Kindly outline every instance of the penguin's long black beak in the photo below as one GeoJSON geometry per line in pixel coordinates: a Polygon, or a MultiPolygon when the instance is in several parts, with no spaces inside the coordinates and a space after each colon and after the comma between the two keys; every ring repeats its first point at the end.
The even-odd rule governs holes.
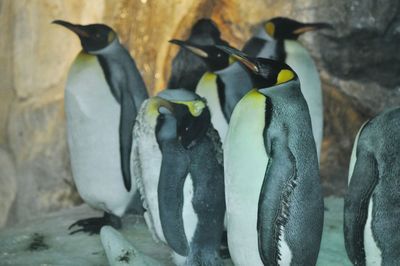
{"type": "Polygon", "coordinates": [[[301,23],[301,26],[300,26],[295,29],[294,29],[293,33],[297,35],[300,35],[306,32],[314,31],[322,29],[325,29],[334,30],[334,28],[331,24],[327,23],[301,23]]]}
{"type": "Polygon", "coordinates": [[[206,58],[209,57],[208,53],[201,48],[200,46],[187,42],[175,39],[173,39],[168,42],[172,43],[181,46],[181,47],[190,51],[196,55],[202,57],[202,58],[206,58]]]}
{"type": "Polygon", "coordinates": [[[223,51],[233,57],[240,62],[250,69],[252,71],[256,73],[259,73],[259,69],[255,61],[250,58],[244,53],[241,51],[231,47],[229,47],[222,45],[215,45],[217,48],[223,51]]]}
{"type": "Polygon", "coordinates": [[[56,20],[52,21],[53,24],[57,24],[63,26],[77,34],[79,37],[83,37],[86,38],[90,37],[90,34],[85,30],[83,26],[77,24],[73,24],[62,20],[56,20]]]}

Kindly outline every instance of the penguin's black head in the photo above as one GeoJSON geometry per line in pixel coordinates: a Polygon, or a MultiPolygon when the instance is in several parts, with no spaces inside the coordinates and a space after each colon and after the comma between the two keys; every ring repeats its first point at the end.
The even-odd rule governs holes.
{"type": "Polygon", "coordinates": [[[77,34],[80,39],[83,50],[88,53],[95,53],[100,50],[106,47],[116,39],[117,35],[114,30],[106,25],[102,24],[94,24],[84,25],[74,24],[64,21],[60,20],[56,20],[51,23],[62,25],[77,34]]]}
{"type": "Polygon", "coordinates": [[[210,112],[206,106],[205,100],[193,93],[182,89],[177,89],[175,90],[169,90],[159,94],[160,95],[154,98],[159,102],[158,109],[159,115],[157,119],[156,132],[158,142],[173,140],[178,140],[185,149],[189,149],[194,145],[206,134],[211,122],[210,112]],[[185,97],[191,93],[196,97],[189,97],[185,97]]]}
{"type": "Polygon", "coordinates": [[[267,34],[276,39],[291,39],[296,40],[302,34],[306,32],[313,31],[324,28],[329,29],[333,29],[332,25],[325,23],[302,23],[288,18],[282,17],[275,17],[263,23],[263,27],[267,34]]]}
{"type": "Polygon", "coordinates": [[[297,79],[296,73],[285,63],[269,59],[263,58],[252,58],[248,56],[244,53],[236,49],[229,47],[217,45],[218,48],[228,53],[250,70],[251,75],[255,88],[265,88],[273,86],[297,79]]]}
{"type": "Polygon", "coordinates": [[[213,72],[224,69],[229,66],[232,61],[229,55],[220,49],[219,49],[213,45],[199,45],[186,41],[177,40],[173,39],[175,40],[170,40],[170,43],[176,44],[184,48],[203,59],[207,66],[209,71],[213,72]]]}
{"type": "Polygon", "coordinates": [[[204,19],[204,18],[197,21],[192,28],[189,38],[189,40],[190,40],[192,36],[196,36],[201,35],[210,36],[213,40],[217,40],[220,39],[220,32],[214,21],[210,19],[204,19]]]}

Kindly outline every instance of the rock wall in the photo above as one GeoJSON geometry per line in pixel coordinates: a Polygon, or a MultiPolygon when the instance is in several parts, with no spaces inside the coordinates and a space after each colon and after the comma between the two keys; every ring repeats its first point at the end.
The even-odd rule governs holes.
{"type": "MultiPolygon", "coordinates": [[[[353,139],[362,122],[387,107],[400,104],[400,55],[397,51],[400,42],[400,3],[395,0],[388,1],[378,0],[351,1],[341,0],[296,0],[292,1],[254,0],[249,1],[229,0],[215,1],[209,0],[166,1],[144,0],[95,0],[81,1],[45,0],[39,1],[17,0],[1,0],[0,5],[0,30],[6,34],[2,36],[0,59],[0,81],[0,144],[5,148],[1,150],[11,163],[1,163],[0,176],[0,186],[9,184],[9,196],[0,192],[0,202],[7,197],[8,207],[13,202],[9,222],[26,219],[30,216],[79,204],[80,200],[73,186],[65,137],[65,122],[63,108],[63,90],[68,69],[80,47],[78,39],[68,31],[49,23],[56,18],[83,24],[101,22],[109,24],[119,32],[121,39],[135,58],[151,94],[163,89],[168,78],[171,59],[177,51],[177,47],[166,42],[172,38],[185,38],[194,22],[201,17],[210,17],[216,21],[227,41],[240,48],[251,33],[251,27],[260,21],[273,16],[288,16],[304,21],[328,21],[337,29],[333,32],[310,33],[300,39],[311,51],[321,72],[324,92],[325,112],[325,135],[321,165],[322,180],[326,193],[342,195],[345,189],[348,163],[353,139]],[[18,189],[12,189],[14,181],[18,189]]],[[[0,208],[0,217],[8,217],[10,207],[0,208]]]]}

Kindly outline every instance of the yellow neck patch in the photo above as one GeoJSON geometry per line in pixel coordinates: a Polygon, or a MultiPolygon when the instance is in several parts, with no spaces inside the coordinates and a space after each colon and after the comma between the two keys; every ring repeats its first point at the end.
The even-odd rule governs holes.
{"type": "Polygon", "coordinates": [[[265,24],[265,30],[269,36],[270,35],[272,37],[274,37],[275,29],[275,25],[271,22],[269,22],[265,24]]]}
{"type": "Polygon", "coordinates": [[[203,110],[206,106],[204,102],[199,100],[195,100],[197,101],[171,101],[178,104],[182,104],[187,106],[191,114],[195,117],[196,117],[200,116],[203,110]]]}
{"type": "Polygon", "coordinates": [[[148,113],[151,115],[159,115],[159,108],[162,106],[166,107],[168,109],[172,109],[171,105],[165,100],[157,96],[150,98],[147,109],[147,113],[148,113]]]}
{"type": "Polygon", "coordinates": [[[295,75],[294,75],[293,71],[292,71],[288,69],[282,69],[279,73],[277,79],[276,85],[286,82],[294,78],[295,75]]]}
{"type": "Polygon", "coordinates": [[[233,64],[233,63],[237,62],[237,59],[235,57],[231,56],[229,56],[229,65],[233,64]]]}
{"type": "Polygon", "coordinates": [[[116,34],[112,31],[111,30],[108,34],[107,39],[108,43],[110,43],[116,38],[116,34]]]}

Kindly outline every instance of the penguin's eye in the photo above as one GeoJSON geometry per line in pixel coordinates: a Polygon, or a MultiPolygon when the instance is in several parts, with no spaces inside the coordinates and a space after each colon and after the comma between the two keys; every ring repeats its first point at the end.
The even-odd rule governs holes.
{"type": "Polygon", "coordinates": [[[219,58],[223,55],[220,53],[218,53],[217,56],[219,58]]]}
{"type": "Polygon", "coordinates": [[[188,132],[189,130],[189,128],[187,127],[185,127],[185,131],[188,132]]]}
{"type": "Polygon", "coordinates": [[[96,33],[95,36],[95,38],[99,39],[101,37],[100,34],[101,33],[96,33]]]}

